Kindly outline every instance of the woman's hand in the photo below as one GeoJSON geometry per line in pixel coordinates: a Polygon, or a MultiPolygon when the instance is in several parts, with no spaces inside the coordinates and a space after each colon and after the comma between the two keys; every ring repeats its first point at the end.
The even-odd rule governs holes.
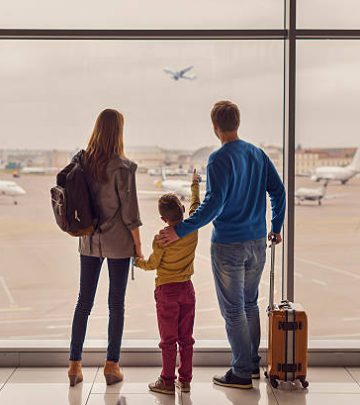
{"type": "Polygon", "coordinates": [[[134,242],[135,252],[136,257],[142,258],[143,260],[144,256],[142,252],[141,244],[140,229],[138,228],[134,228],[136,229],[131,230],[132,236],[134,242]]]}
{"type": "Polygon", "coordinates": [[[135,245],[135,254],[136,258],[144,259],[144,254],[143,256],[141,244],[137,244],[139,245],[135,245]]]}

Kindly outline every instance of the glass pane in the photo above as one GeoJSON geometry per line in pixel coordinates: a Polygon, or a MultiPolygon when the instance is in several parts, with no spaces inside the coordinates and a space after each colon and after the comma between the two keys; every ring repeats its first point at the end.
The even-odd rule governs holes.
{"type": "Polygon", "coordinates": [[[210,29],[267,28],[283,28],[283,1],[275,0],[228,0],[220,3],[216,0],[184,0],[180,2],[165,0],[108,0],[104,3],[96,0],[64,0],[60,2],[50,2],[46,0],[14,0],[10,2],[3,1],[0,5],[0,28],[77,28],[100,29],[157,29],[206,28],[210,29]]]}
{"type": "Polygon", "coordinates": [[[360,42],[333,41],[329,42],[319,41],[306,42],[301,40],[298,44],[297,119],[296,186],[297,190],[296,223],[295,277],[296,299],[305,306],[309,314],[311,338],[342,339],[359,338],[360,302],[358,295],[360,284],[359,266],[360,256],[359,246],[360,240],[360,180],[358,174],[360,170],[360,153],[354,156],[359,146],[359,123],[360,107],[358,101],[360,86],[359,72],[360,64],[360,42]]]}
{"type": "MultiPolygon", "coordinates": [[[[214,102],[220,99],[231,99],[240,105],[242,120],[240,133],[245,139],[258,145],[262,144],[280,169],[282,152],[283,80],[283,43],[279,41],[156,41],[91,41],[1,41],[0,51],[3,56],[0,68],[0,104],[1,180],[14,180],[28,193],[18,200],[18,205],[13,205],[13,198],[4,196],[0,203],[0,245],[3,253],[0,257],[0,333],[2,338],[68,338],[78,289],[79,263],[77,240],[61,232],[56,226],[50,204],[49,189],[55,182],[54,173],[66,164],[74,151],[85,146],[99,112],[106,107],[115,107],[125,114],[125,137],[126,153],[139,164],[137,180],[143,224],[142,231],[144,254],[149,255],[153,237],[163,225],[157,212],[157,195],[148,195],[145,191],[161,192],[159,168],[165,165],[179,176],[174,179],[189,179],[188,171],[194,165],[200,170],[205,167],[209,153],[218,145],[210,120],[210,110],[214,102]],[[174,80],[162,68],[181,69],[191,65],[195,66],[186,74],[194,80],[174,80]]],[[[210,242],[211,224],[200,232],[194,279],[197,295],[196,337],[200,339],[225,338],[224,325],[219,312],[210,265],[210,242]]],[[[125,338],[158,338],[153,291],[155,273],[136,270],[136,280],[129,282],[127,297],[125,338]]],[[[87,336],[93,338],[106,338],[108,279],[104,265],[87,336]]],[[[264,321],[268,294],[268,271],[261,284],[260,299],[261,311],[264,321]]],[[[279,251],[278,271],[280,275],[281,261],[279,251]]]]}
{"type": "Polygon", "coordinates": [[[297,22],[298,28],[331,29],[360,29],[360,4],[358,0],[302,0],[297,2],[297,22]]]}

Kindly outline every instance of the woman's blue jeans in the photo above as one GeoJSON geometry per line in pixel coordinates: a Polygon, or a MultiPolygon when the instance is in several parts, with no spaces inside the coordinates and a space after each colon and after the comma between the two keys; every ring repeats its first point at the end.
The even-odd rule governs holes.
{"type": "MultiPolygon", "coordinates": [[[[86,333],[88,318],[92,309],[100,273],[104,259],[102,258],[80,255],[81,270],[80,279],[80,290],[72,324],[72,333],[70,349],[70,360],[81,360],[83,345],[86,333]]],[[[119,361],[124,322],[124,303],[129,271],[129,265],[130,259],[112,259],[108,258],[109,281],[109,289],[108,302],[109,310],[108,339],[107,360],[117,362],[119,361]]]]}
{"type": "Polygon", "coordinates": [[[266,258],[266,238],[262,239],[231,244],[224,244],[212,243],[211,249],[212,267],[220,310],[225,321],[227,334],[232,351],[232,370],[235,375],[244,378],[251,378],[252,371],[259,367],[260,357],[258,353],[260,341],[260,327],[259,310],[257,302],[259,285],[266,258]]]}

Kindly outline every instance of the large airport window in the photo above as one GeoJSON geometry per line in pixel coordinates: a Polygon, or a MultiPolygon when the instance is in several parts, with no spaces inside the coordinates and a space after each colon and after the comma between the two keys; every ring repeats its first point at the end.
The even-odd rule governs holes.
{"type": "Polygon", "coordinates": [[[301,0],[297,2],[297,24],[298,28],[319,29],[360,29],[360,21],[359,17],[360,13],[360,4],[358,0],[301,0]]]}
{"type": "Polygon", "coordinates": [[[359,339],[360,303],[358,298],[360,282],[359,264],[360,260],[359,246],[360,242],[360,161],[359,125],[360,107],[358,101],[360,82],[358,73],[360,66],[360,41],[299,41],[297,45],[298,54],[296,149],[296,201],[295,250],[295,278],[296,300],[304,304],[309,314],[310,326],[310,334],[313,339],[359,339]]]}
{"type": "Polygon", "coordinates": [[[56,29],[224,29],[283,28],[284,0],[229,0],[220,3],[216,0],[184,0],[180,2],[168,0],[108,0],[104,3],[94,0],[64,0],[60,2],[50,2],[46,0],[16,0],[9,2],[0,2],[0,28],[56,29]]]}
{"type": "MultiPolygon", "coordinates": [[[[74,152],[86,144],[98,113],[107,106],[117,108],[125,114],[125,145],[127,155],[138,163],[138,186],[141,214],[143,222],[142,233],[145,255],[149,254],[153,236],[163,225],[157,212],[157,197],[164,187],[162,175],[166,175],[175,192],[177,181],[188,181],[192,167],[203,172],[210,152],[218,145],[211,126],[209,112],[214,102],[220,99],[230,99],[239,104],[241,111],[240,136],[264,148],[281,172],[282,165],[283,113],[283,40],[213,41],[61,41],[4,41],[0,43],[2,59],[0,67],[0,165],[0,179],[17,183],[27,194],[14,197],[0,196],[0,336],[7,339],[65,339],[69,337],[73,310],[77,299],[79,272],[79,257],[77,251],[77,240],[61,232],[56,226],[51,209],[49,189],[55,182],[54,174],[67,163],[74,152]],[[175,81],[173,72],[189,67],[185,77],[175,81]]],[[[197,293],[196,338],[201,339],[225,339],[224,323],[219,313],[210,266],[210,225],[201,231],[196,261],[194,281],[197,293]]],[[[135,270],[135,281],[129,280],[126,308],[125,338],[132,339],[158,338],[158,334],[153,297],[154,273],[135,270]]],[[[102,339],[106,337],[108,275],[104,265],[87,337],[102,339]]],[[[268,295],[268,267],[260,288],[260,302],[264,332],[268,295]]],[[[282,272],[280,248],[277,257],[277,278],[282,272]]]]}

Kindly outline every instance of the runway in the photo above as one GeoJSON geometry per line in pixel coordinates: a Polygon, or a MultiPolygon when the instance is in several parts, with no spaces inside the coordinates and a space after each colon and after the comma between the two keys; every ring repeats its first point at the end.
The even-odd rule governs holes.
{"type": "MultiPolygon", "coordinates": [[[[49,189],[54,183],[53,176],[24,175],[16,182],[27,191],[16,207],[9,198],[0,198],[0,339],[67,339],[70,335],[72,315],[78,294],[79,270],[79,257],[77,251],[77,240],[61,232],[55,224],[50,204],[49,189]]],[[[309,315],[311,338],[360,338],[360,179],[352,179],[346,186],[330,183],[327,195],[337,197],[325,200],[322,206],[309,202],[296,206],[295,265],[296,300],[302,303],[309,315]]],[[[210,262],[210,246],[211,224],[201,230],[193,280],[197,296],[197,308],[195,334],[196,339],[225,339],[224,323],[220,315],[214,288],[210,262]]],[[[144,272],[136,268],[135,281],[129,280],[126,305],[125,339],[157,339],[158,335],[153,294],[155,272],[144,272]]],[[[87,337],[91,338],[104,339],[107,333],[107,293],[108,289],[107,268],[103,266],[95,304],[90,318],[87,337]]],[[[144,225],[141,229],[145,256],[150,253],[153,235],[164,226],[157,212],[157,196],[145,195],[140,198],[141,217],[144,225]]],[[[259,300],[263,332],[266,333],[266,309],[268,297],[269,259],[260,285],[259,300]]],[[[139,190],[155,190],[154,177],[139,173],[137,180],[139,190]]],[[[276,278],[277,282],[276,297],[280,298],[281,249],[277,250],[276,278]]],[[[297,187],[319,187],[306,178],[297,178],[297,187]]],[[[0,179],[11,179],[9,174],[0,173],[0,179]]]]}

